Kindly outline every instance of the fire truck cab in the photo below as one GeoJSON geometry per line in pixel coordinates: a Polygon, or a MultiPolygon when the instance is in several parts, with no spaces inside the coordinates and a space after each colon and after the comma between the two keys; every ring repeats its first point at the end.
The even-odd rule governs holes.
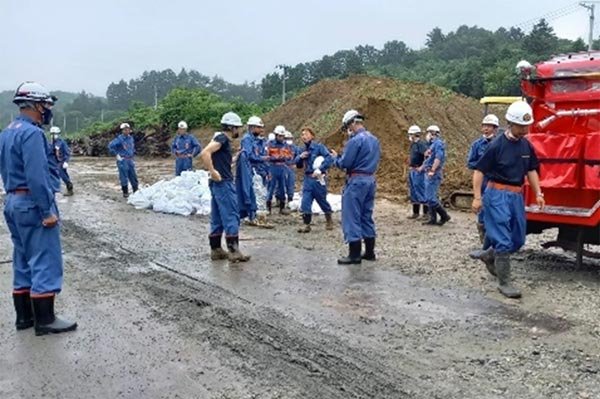
{"type": "Polygon", "coordinates": [[[534,193],[528,186],[525,191],[528,234],[537,234],[549,228],[558,228],[557,240],[543,245],[547,247],[557,246],[567,250],[577,251],[577,264],[583,263],[583,256],[600,257],[598,253],[590,250],[586,244],[600,245],[600,52],[559,55],[533,66],[523,60],[517,67],[521,75],[521,86],[523,93],[532,106],[535,122],[530,128],[528,138],[533,145],[540,161],[540,183],[545,196],[546,206],[542,211],[536,206],[534,193]]]}

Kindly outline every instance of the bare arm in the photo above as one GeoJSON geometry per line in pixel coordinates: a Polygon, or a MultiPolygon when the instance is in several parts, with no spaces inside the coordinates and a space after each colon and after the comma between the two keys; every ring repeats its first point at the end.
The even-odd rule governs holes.
{"type": "Polygon", "coordinates": [[[481,201],[481,188],[483,183],[484,175],[480,170],[474,170],[473,175],[472,183],[473,187],[473,194],[474,198],[472,204],[472,209],[476,214],[480,211],[482,206],[481,201]]]}
{"type": "Polygon", "coordinates": [[[529,171],[527,175],[529,183],[533,190],[536,195],[536,202],[540,208],[540,209],[544,209],[545,203],[544,198],[542,193],[539,180],[539,176],[536,170],[531,170],[533,171],[529,171]]]}
{"type": "Polygon", "coordinates": [[[200,156],[205,166],[208,170],[213,180],[220,181],[221,177],[219,173],[214,168],[212,160],[212,154],[217,151],[221,148],[221,144],[213,140],[202,150],[200,156]]]}

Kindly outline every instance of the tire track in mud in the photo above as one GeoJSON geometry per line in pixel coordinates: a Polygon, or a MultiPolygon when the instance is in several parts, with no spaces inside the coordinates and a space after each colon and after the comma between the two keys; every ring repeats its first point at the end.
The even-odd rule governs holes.
{"type": "MultiPolygon", "coordinates": [[[[64,225],[65,244],[79,252],[107,276],[124,284],[129,280],[149,294],[144,298],[159,319],[169,323],[175,323],[183,333],[195,338],[208,341],[212,348],[222,353],[224,364],[249,377],[261,392],[275,393],[272,398],[416,398],[425,389],[423,381],[415,381],[408,373],[387,367],[379,360],[377,351],[353,347],[332,336],[308,327],[272,309],[258,306],[221,287],[183,273],[172,267],[152,260],[146,255],[124,248],[110,236],[99,236],[82,226],[67,220],[64,225]],[[133,266],[146,271],[134,274],[127,272],[124,268],[133,266]],[[99,258],[99,253],[110,253],[111,257],[99,258]],[[149,263],[161,268],[152,270],[149,263]]],[[[412,366],[419,361],[414,359],[407,359],[412,366]]]]}

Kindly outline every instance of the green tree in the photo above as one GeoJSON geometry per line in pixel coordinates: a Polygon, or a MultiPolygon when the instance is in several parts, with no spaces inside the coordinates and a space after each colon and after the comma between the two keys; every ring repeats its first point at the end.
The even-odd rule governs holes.
{"type": "Polygon", "coordinates": [[[556,52],[558,48],[558,39],[552,28],[545,19],[541,19],[533,28],[529,34],[523,38],[523,49],[527,52],[535,55],[537,59],[545,58],[556,52]]]}

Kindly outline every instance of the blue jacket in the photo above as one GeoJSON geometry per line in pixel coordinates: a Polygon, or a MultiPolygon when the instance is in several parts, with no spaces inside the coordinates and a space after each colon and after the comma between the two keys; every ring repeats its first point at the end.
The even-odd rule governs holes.
{"type": "Polygon", "coordinates": [[[60,138],[58,138],[51,141],[53,152],[58,163],[61,164],[64,162],[69,162],[71,157],[71,151],[69,147],[65,141],[60,138]]]}
{"type": "Polygon", "coordinates": [[[333,158],[327,149],[323,144],[312,141],[305,144],[305,149],[300,151],[295,158],[296,167],[305,169],[305,174],[312,174],[314,171],[313,164],[315,160],[318,156],[323,156],[324,160],[320,168],[321,172],[325,173],[334,162],[333,158]],[[303,151],[309,151],[309,156],[305,159],[300,158],[300,156],[303,151]]]}
{"type": "Polygon", "coordinates": [[[180,155],[192,155],[192,157],[196,157],[200,153],[201,149],[200,143],[198,141],[194,136],[188,133],[186,133],[181,135],[177,134],[173,141],[171,148],[173,154],[177,156],[180,155]]]}
{"type": "Polygon", "coordinates": [[[251,132],[246,132],[243,137],[241,141],[241,150],[245,153],[248,160],[251,164],[262,164],[266,162],[264,158],[266,154],[265,149],[264,141],[250,133],[251,132]]]}
{"type": "Polygon", "coordinates": [[[348,174],[355,173],[374,174],[377,170],[381,155],[381,150],[379,140],[369,132],[363,128],[357,132],[347,142],[342,154],[337,157],[334,161],[335,167],[346,170],[348,174]]]}
{"type": "Polygon", "coordinates": [[[494,137],[490,139],[486,139],[486,138],[482,136],[473,142],[470,148],[467,160],[467,166],[469,170],[474,170],[477,163],[481,158],[487,149],[489,144],[493,141],[494,137]]]}
{"type": "Polygon", "coordinates": [[[439,159],[440,164],[436,172],[440,172],[443,168],[445,164],[446,158],[446,154],[445,145],[444,141],[437,137],[432,141],[428,150],[430,153],[426,159],[424,163],[425,170],[429,171],[432,167],[434,163],[435,159],[439,159]]]}
{"type": "Polygon", "coordinates": [[[129,135],[120,134],[120,135],[110,142],[108,146],[110,153],[114,155],[119,155],[124,158],[129,159],[133,158],[135,154],[135,142],[133,137],[131,134],[129,135]]]}
{"type": "Polygon", "coordinates": [[[412,167],[419,167],[423,164],[425,157],[424,155],[428,147],[427,142],[420,140],[416,142],[412,142],[409,149],[410,153],[409,166],[412,167]]]}
{"type": "Polygon", "coordinates": [[[54,191],[48,158],[48,152],[49,146],[43,130],[28,117],[20,114],[0,135],[0,172],[4,184],[4,188],[8,193],[18,188],[29,188],[33,201],[40,210],[42,218],[46,218],[52,215],[51,207],[54,203],[54,191]]]}

